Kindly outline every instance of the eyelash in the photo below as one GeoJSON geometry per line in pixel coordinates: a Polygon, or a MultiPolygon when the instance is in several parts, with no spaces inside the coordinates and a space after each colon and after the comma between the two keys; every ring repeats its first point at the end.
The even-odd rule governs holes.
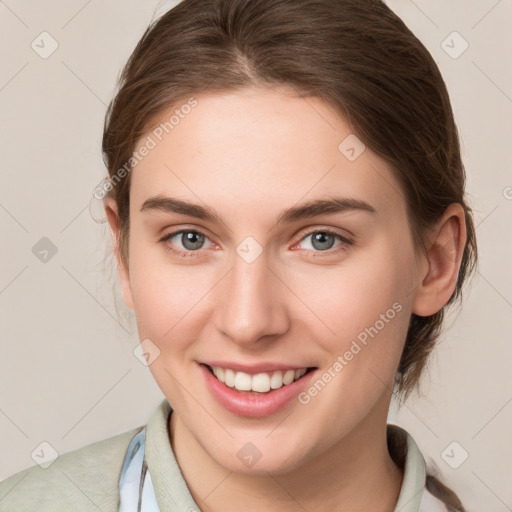
{"type": "MultiPolygon", "coordinates": [[[[315,250],[311,251],[315,254],[313,257],[323,257],[323,255],[318,255],[318,253],[324,253],[330,256],[331,255],[339,251],[343,251],[348,248],[344,246],[351,246],[355,245],[355,241],[344,236],[330,229],[314,229],[304,234],[304,236],[300,239],[298,243],[302,242],[306,237],[316,233],[321,233],[331,235],[338,238],[342,243],[342,244],[332,249],[328,249],[324,251],[315,250]]],[[[182,229],[167,234],[158,241],[164,244],[164,249],[181,257],[197,257],[203,249],[201,249],[194,251],[190,250],[184,251],[180,249],[176,249],[167,244],[166,242],[175,236],[182,233],[194,233],[199,234],[208,239],[207,235],[196,229],[182,229]]]]}

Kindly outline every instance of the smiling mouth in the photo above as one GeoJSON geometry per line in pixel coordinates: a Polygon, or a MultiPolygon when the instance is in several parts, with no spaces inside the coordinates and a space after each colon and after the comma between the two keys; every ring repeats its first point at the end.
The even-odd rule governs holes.
{"type": "Polygon", "coordinates": [[[316,367],[308,367],[292,370],[277,370],[251,375],[247,373],[226,368],[204,364],[204,365],[215,378],[227,386],[245,394],[254,394],[258,395],[267,394],[290,384],[300,379],[305,375],[316,369],[316,367]]]}

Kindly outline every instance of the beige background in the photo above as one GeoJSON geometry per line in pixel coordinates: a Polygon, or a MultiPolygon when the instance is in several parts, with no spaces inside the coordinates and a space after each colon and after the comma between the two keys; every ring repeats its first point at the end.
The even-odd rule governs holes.
{"type": "MultiPolygon", "coordinates": [[[[2,246],[0,272],[1,357],[0,362],[0,479],[35,463],[30,454],[45,440],[61,453],[142,425],[163,396],[147,370],[132,353],[138,341],[134,319],[125,314],[118,294],[115,271],[104,257],[110,243],[107,227],[92,220],[101,212],[91,198],[93,189],[106,173],[99,151],[104,111],[112,96],[118,73],[155,12],[158,1],[112,0],[42,1],[0,0],[0,28],[3,44],[0,73],[1,151],[0,222],[2,246]],[[42,263],[31,250],[44,236],[51,240],[58,252],[42,263]],[[32,49],[31,42],[49,50],[51,42],[46,30],[59,46],[46,60],[32,49]]],[[[426,457],[441,469],[444,480],[458,492],[470,511],[498,512],[512,509],[511,465],[512,387],[510,364],[512,353],[512,248],[510,222],[512,211],[512,176],[509,157],[512,138],[511,0],[449,0],[399,0],[389,0],[389,4],[431,51],[447,82],[461,135],[471,204],[475,211],[481,262],[460,315],[451,315],[451,325],[437,351],[422,385],[422,398],[414,397],[399,411],[391,410],[389,419],[410,430],[426,457]]]]}

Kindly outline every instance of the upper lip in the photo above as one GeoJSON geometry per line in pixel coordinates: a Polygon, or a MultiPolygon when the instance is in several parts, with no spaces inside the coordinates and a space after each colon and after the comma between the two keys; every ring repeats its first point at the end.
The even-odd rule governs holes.
{"type": "Polygon", "coordinates": [[[272,362],[263,362],[256,364],[251,364],[251,365],[225,361],[208,361],[204,361],[201,363],[213,367],[220,367],[246,373],[251,375],[278,370],[293,370],[305,368],[309,368],[312,366],[306,365],[294,365],[272,362]]]}

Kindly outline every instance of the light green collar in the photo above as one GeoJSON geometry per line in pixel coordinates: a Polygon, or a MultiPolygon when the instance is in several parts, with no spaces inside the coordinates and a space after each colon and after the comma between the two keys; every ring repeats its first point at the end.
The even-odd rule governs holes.
{"type": "Polygon", "coordinates": [[[394,512],[419,512],[426,481],[426,465],[422,454],[412,436],[404,429],[396,425],[388,424],[388,431],[407,440],[407,452],[405,458],[403,480],[398,500],[394,512]]]}

